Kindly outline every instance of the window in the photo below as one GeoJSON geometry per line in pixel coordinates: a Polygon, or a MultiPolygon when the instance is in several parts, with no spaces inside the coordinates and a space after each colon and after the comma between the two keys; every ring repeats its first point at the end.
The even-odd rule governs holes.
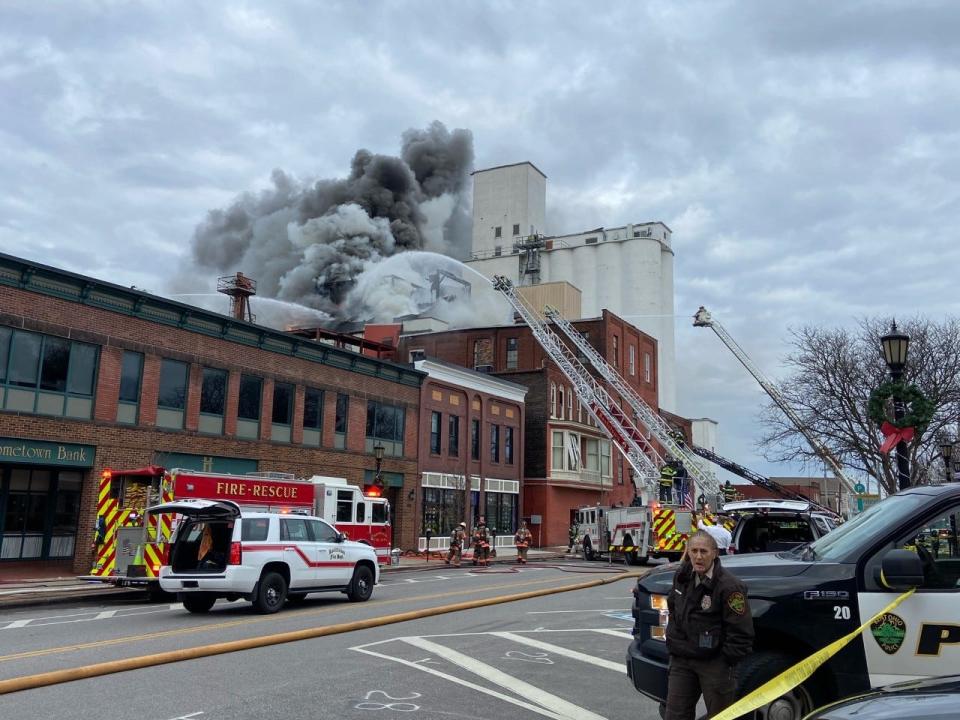
{"type": "Polygon", "coordinates": [[[619,339],[617,335],[612,335],[613,362],[614,366],[619,367],[619,339]]]}
{"type": "Polygon", "coordinates": [[[459,454],[459,416],[455,415],[449,415],[448,438],[448,455],[452,457],[457,457],[459,454]]]}
{"type": "Polygon", "coordinates": [[[499,426],[495,424],[490,424],[490,458],[493,463],[500,463],[500,449],[499,426]]]}
{"type": "Polygon", "coordinates": [[[413,349],[409,351],[409,362],[414,363],[425,359],[425,349],[413,349]]]}
{"type": "Polygon", "coordinates": [[[430,452],[433,454],[439,455],[441,451],[441,428],[442,416],[440,412],[432,411],[431,416],[430,443],[430,452]]]}
{"type": "Polygon", "coordinates": [[[635,346],[631,345],[629,347],[629,374],[633,377],[636,373],[636,357],[635,359],[636,350],[635,346]]]}
{"type": "Polygon", "coordinates": [[[136,424],[138,420],[138,411],[141,387],[143,360],[143,353],[125,351],[122,356],[119,395],[119,401],[116,422],[128,424],[136,424]]]}
{"type": "Polygon", "coordinates": [[[486,522],[491,531],[499,535],[512,535],[516,530],[517,495],[510,493],[486,492],[485,497],[486,506],[485,511],[486,522]]]}
{"type": "Polygon", "coordinates": [[[202,375],[199,424],[198,428],[200,432],[215,434],[223,434],[223,417],[225,413],[225,399],[227,384],[227,371],[209,368],[203,368],[202,375]]]}
{"type": "Polygon", "coordinates": [[[464,492],[461,490],[430,487],[423,487],[423,530],[431,529],[435,537],[447,535],[454,529],[463,518],[463,506],[464,492]]]}
{"type": "Polygon", "coordinates": [[[609,440],[600,440],[600,471],[603,476],[609,477],[611,473],[610,463],[611,461],[611,445],[609,440]]]}
{"type": "Polygon", "coordinates": [[[502,230],[501,226],[496,226],[494,229],[494,237],[497,238],[501,238],[502,234],[502,230]]]}
{"type": "Polygon", "coordinates": [[[590,237],[585,239],[585,244],[588,245],[593,244],[597,244],[598,240],[598,238],[594,236],[595,237],[590,237]]]}
{"type": "Polygon", "coordinates": [[[98,347],[51,336],[0,328],[0,407],[19,412],[86,418],[92,416],[94,378],[97,367],[98,347]]]}
{"type": "Polygon", "coordinates": [[[480,461],[480,419],[471,419],[471,460],[480,461]]]}
{"type": "Polygon", "coordinates": [[[518,365],[518,338],[508,338],[506,341],[506,369],[511,370],[517,369],[518,365]]]}
{"type": "Polygon", "coordinates": [[[486,338],[475,340],[473,344],[474,369],[483,372],[487,372],[492,369],[493,361],[493,347],[491,339],[486,338]]]}
{"type": "Polygon", "coordinates": [[[241,541],[265,541],[268,536],[269,524],[270,518],[243,518],[241,521],[241,541]]]}
{"type": "Polygon", "coordinates": [[[334,435],[334,446],[339,449],[345,449],[346,445],[346,437],[348,424],[349,396],[338,392],[336,401],[334,435]]]}
{"type": "Polygon", "coordinates": [[[356,502],[355,506],[356,518],[357,523],[365,523],[365,510],[366,506],[363,500],[356,502]]]}
{"type": "Polygon", "coordinates": [[[555,384],[551,382],[550,389],[550,417],[557,417],[556,407],[557,395],[557,388],[555,384]]]}
{"type": "Polygon", "coordinates": [[[580,469],[581,464],[580,445],[580,436],[574,433],[569,433],[569,441],[567,445],[567,451],[568,469],[572,471],[576,471],[580,469]]]}
{"type": "Polygon", "coordinates": [[[651,357],[650,353],[644,353],[644,381],[648,383],[651,382],[651,357]]]}
{"type": "Polygon", "coordinates": [[[511,427],[505,427],[504,442],[505,463],[510,465],[514,464],[514,452],[513,447],[514,429],[511,427]]]}
{"type": "Polygon", "coordinates": [[[559,419],[563,419],[564,407],[564,398],[565,390],[564,386],[558,386],[557,398],[558,402],[557,403],[556,414],[555,416],[559,419]]]}
{"type": "Polygon", "coordinates": [[[551,466],[553,470],[564,470],[564,443],[563,432],[559,431],[552,431],[552,461],[551,466]]]}
{"type": "Polygon", "coordinates": [[[600,472],[600,462],[599,439],[588,438],[584,440],[585,452],[585,461],[584,468],[589,471],[600,472]]]}
{"type": "Polygon", "coordinates": [[[321,520],[312,519],[307,521],[307,524],[314,542],[336,542],[338,535],[338,531],[327,523],[321,520]]]}
{"type": "Polygon", "coordinates": [[[187,363],[162,358],[160,370],[157,417],[156,422],[158,427],[177,429],[183,429],[187,394],[188,368],[187,363]]]}
{"type": "Polygon", "coordinates": [[[388,519],[387,516],[387,511],[388,505],[384,503],[373,503],[371,509],[371,523],[386,523],[388,519]]]}
{"type": "Polygon", "coordinates": [[[271,441],[290,443],[291,439],[294,394],[295,390],[293,384],[274,382],[272,409],[271,441]]]}
{"type": "Polygon", "coordinates": [[[337,490],[336,522],[353,522],[353,498],[354,494],[352,490],[337,490]]]}
{"type": "Polygon", "coordinates": [[[571,420],[573,419],[573,411],[572,407],[573,399],[573,393],[572,388],[568,388],[566,394],[567,403],[566,408],[566,419],[571,420]]]}
{"type": "Polygon", "coordinates": [[[405,414],[404,408],[373,401],[368,401],[366,425],[366,452],[371,453],[376,445],[384,446],[384,455],[398,457],[403,455],[404,418],[405,414]]]}
{"type": "Polygon", "coordinates": [[[520,233],[520,225],[518,224],[513,224],[513,236],[518,236],[520,233]]]}
{"type": "Polygon", "coordinates": [[[262,388],[262,379],[258,377],[249,375],[241,375],[239,389],[237,429],[236,433],[238,437],[258,440],[261,410],[262,388]]]}
{"type": "Polygon", "coordinates": [[[317,446],[321,445],[322,424],[324,393],[319,390],[307,387],[305,391],[303,418],[303,444],[317,446]]]}
{"type": "Polygon", "coordinates": [[[308,542],[310,538],[306,519],[302,518],[280,518],[280,541],[287,541],[308,542]]]}

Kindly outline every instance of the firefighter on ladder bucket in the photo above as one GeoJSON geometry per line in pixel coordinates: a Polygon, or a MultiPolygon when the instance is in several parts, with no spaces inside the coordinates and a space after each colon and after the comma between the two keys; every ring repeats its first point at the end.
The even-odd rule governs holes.
{"type": "Polygon", "coordinates": [[[722,493],[723,497],[725,503],[733,502],[736,498],[737,492],[729,479],[727,479],[722,489],[722,493]]]}
{"type": "Polygon", "coordinates": [[[672,504],[673,498],[674,479],[677,474],[677,470],[671,458],[660,470],[659,487],[659,498],[661,503],[672,504]]]}
{"type": "Polygon", "coordinates": [[[514,539],[517,550],[517,562],[520,564],[526,564],[529,545],[532,539],[532,534],[528,528],[525,521],[521,521],[520,527],[516,533],[514,539]]]}
{"type": "Polygon", "coordinates": [[[451,533],[448,553],[445,562],[449,566],[452,560],[454,567],[460,567],[462,554],[462,549],[466,533],[466,522],[461,522],[451,533]]]}
{"type": "Polygon", "coordinates": [[[490,548],[488,531],[486,525],[485,520],[481,517],[477,526],[474,530],[472,538],[474,550],[473,565],[489,566],[489,558],[490,548]]]}

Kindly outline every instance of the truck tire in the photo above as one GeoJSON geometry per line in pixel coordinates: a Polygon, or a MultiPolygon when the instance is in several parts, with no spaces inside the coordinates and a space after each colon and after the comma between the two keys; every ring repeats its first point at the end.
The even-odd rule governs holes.
{"type": "Polygon", "coordinates": [[[284,605],[287,594],[287,582],[280,573],[270,571],[264,574],[258,583],[256,595],[253,601],[253,605],[256,611],[263,614],[271,614],[280,610],[284,605]]]}
{"type": "MultiPolygon", "coordinates": [[[[760,651],[747,656],[737,667],[737,686],[736,697],[740,698],[764,684],[796,663],[798,659],[782,653],[766,651],[760,651]]],[[[803,684],[789,691],[767,706],[748,716],[744,716],[744,720],[800,720],[816,708],[809,688],[803,684]]]]}
{"type": "Polygon", "coordinates": [[[207,613],[213,606],[216,600],[215,596],[205,593],[184,593],[181,597],[181,601],[185,609],[190,613],[201,614],[207,613]]]}
{"type": "Polygon", "coordinates": [[[348,599],[352,602],[365,602],[372,596],[374,585],[374,581],[373,574],[369,568],[363,564],[355,568],[352,580],[347,591],[348,599]]]}

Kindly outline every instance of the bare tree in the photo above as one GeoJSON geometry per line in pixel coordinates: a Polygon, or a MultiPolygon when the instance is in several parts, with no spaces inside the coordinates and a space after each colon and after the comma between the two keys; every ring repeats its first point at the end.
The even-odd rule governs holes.
{"type": "MultiPolygon", "coordinates": [[[[878,450],[884,438],[878,426],[868,416],[867,406],[872,391],[889,378],[880,348],[880,337],[888,332],[891,323],[886,319],[868,318],[860,321],[857,329],[847,330],[806,326],[791,332],[791,351],[784,362],[792,373],[779,387],[786,400],[800,416],[807,427],[826,444],[845,469],[877,479],[887,493],[897,492],[897,469],[894,451],[882,455],[878,450]]],[[[960,321],[954,318],[938,323],[919,317],[900,325],[910,337],[909,359],[902,382],[916,385],[936,407],[936,414],[925,430],[908,443],[912,484],[938,483],[945,474],[938,444],[944,436],[955,440],[960,412],[960,321]]],[[[759,442],[767,460],[819,463],[819,459],[790,420],[772,402],[764,409],[762,419],[768,430],[759,442]]]]}

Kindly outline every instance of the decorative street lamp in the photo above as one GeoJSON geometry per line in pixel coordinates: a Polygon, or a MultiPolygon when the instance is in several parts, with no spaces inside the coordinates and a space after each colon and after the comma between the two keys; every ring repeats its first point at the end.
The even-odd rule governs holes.
{"type": "Polygon", "coordinates": [[[951,465],[951,460],[954,441],[945,440],[940,443],[940,449],[944,462],[946,474],[946,481],[951,482],[954,480],[951,465]]]}
{"type": "MultiPolygon", "coordinates": [[[[889,333],[880,338],[884,358],[890,373],[893,383],[900,384],[907,363],[909,344],[910,340],[909,336],[899,331],[894,320],[889,333]]],[[[898,489],[903,490],[909,488],[911,483],[908,450],[906,441],[902,440],[896,444],[896,454],[898,477],[898,489]]],[[[901,397],[894,396],[894,417],[896,422],[903,420],[905,413],[904,403],[901,397]]]]}

